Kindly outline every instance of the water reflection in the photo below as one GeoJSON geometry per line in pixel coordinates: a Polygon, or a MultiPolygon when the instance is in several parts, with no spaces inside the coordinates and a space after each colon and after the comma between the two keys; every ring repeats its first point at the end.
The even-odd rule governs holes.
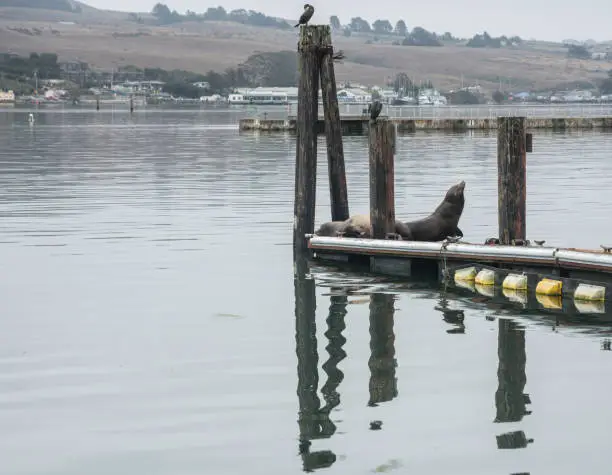
{"type": "MultiPolygon", "coordinates": [[[[394,294],[374,293],[370,295],[370,315],[369,319],[370,325],[370,357],[368,363],[370,371],[369,390],[370,398],[367,406],[376,406],[381,402],[389,401],[397,396],[397,379],[395,375],[395,369],[397,365],[395,357],[395,335],[393,330],[395,307],[395,298],[394,294]]],[[[380,426],[375,423],[375,427],[380,426]]]]}
{"type": "MultiPolygon", "coordinates": [[[[336,461],[336,455],[330,450],[311,451],[311,440],[328,438],[335,433],[336,427],[329,418],[333,397],[329,399],[326,407],[322,409],[317,393],[318,387],[318,360],[316,330],[316,287],[314,278],[307,273],[307,263],[297,261],[294,279],[295,291],[296,344],[298,383],[297,393],[299,402],[298,424],[299,428],[299,452],[302,458],[303,470],[307,472],[331,466],[336,461]]],[[[336,394],[335,399],[339,404],[339,397],[336,392],[339,380],[327,385],[328,394],[336,394]]],[[[331,373],[338,377],[337,373],[331,373]]]]}
{"type": "MultiPolygon", "coordinates": [[[[329,358],[322,366],[328,377],[321,391],[326,402],[325,408],[321,409],[328,414],[336,407],[340,404],[340,393],[336,390],[344,378],[344,373],[336,366],[346,357],[346,353],[342,347],[346,343],[346,339],[342,334],[345,327],[344,317],[347,313],[348,296],[344,295],[331,295],[330,301],[329,313],[327,319],[327,330],[325,334],[329,342],[326,348],[329,358]]],[[[338,291],[339,289],[331,287],[332,293],[338,291]]]]}
{"type": "MultiPolygon", "coordinates": [[[[530,396],[523,392],[526,382],[525,366],[526,368],[525,331],[515,321],[504,319],[498,319],[498,388],[495,394],[496,417],[493,422],[498,423],[516,422],[521,421],[524,415],[532,414],[526,409],[526,405],[531,403],[530,396]]],[[[513,431],[496,436],[498,449],[523,448],[534,440],[527,438],[523,431],[513,431]]]]}
{"type": "Polygon", "coordinates": [[[452,327],[445,331],[450,334],[465,334],[465,328],[464,321],[465,315],[463,310],[458,310],[449,308],[448,300],[446,296],[446,291],[441,293],[438,305],[433,308],[443,314],[443,320],[452,327]]]}

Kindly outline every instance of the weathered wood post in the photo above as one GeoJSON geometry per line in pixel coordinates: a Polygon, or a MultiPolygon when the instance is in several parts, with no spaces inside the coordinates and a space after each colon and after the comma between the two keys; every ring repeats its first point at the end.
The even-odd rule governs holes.
{"type": "Polygon", "coordinates": [[[373,239],[385,239],[388,233],[395,233],[394,180],[394,166],[395,134],[394,124],[387,120],[378,118],[375,122],[370,121],[369,130],[369,152],[370,204],[370,217],[373,239]]]}
{"type": "Polygon", "coordinates": [[[498,207],[499,239],[501,244],[508,245],[514,240],[526,240],[526,133],[524,117],[498,117],[497,121],[498,135],[498,207]]]}
{"type": "Polygon", "coordinates": [[[96,97],[96,110],[99,111],[100,109],[100,98],[98,97],[96,97]]]}
{"type": "Polygon", "coordinates": [[[325,49],[321,61],[320,77],[325,123],[325,129],[327,146],[328,168],[331,210],[331,221],[342,221],[349,218],[349,211],[346,179],[340,115],[338,104],[331,35],[331,28],[328,24],[322,27],[322,45],[325,49]]]}
{"type": "Polygon", "coordinates": [[[318,98],[321,48],[324,40],[327,36],[328,27],[324,25],[301,25],[300,30],[300,37],[298,45],[299,65],[298,108],[297,112],[295,194],[294,207],[294,233],[293,237],[294,257],[307,255],[308,251],[305,234],[312,234],[314,230],[316,187],[317,144],[318,98]]]}
{"type": "Polygon", "coordinates": [[[130,110],[130,113],[133,113],[134,111],[134,103],[133,96],[130,96],[129,106],[130,110]]]}

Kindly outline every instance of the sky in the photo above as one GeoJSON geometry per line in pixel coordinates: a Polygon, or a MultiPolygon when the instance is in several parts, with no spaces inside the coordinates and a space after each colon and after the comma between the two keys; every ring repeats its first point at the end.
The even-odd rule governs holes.
{"type": "MultiPolygon", "coordinates": [[[[516,35],[526,39],[561,41],[566,39],[606,41],[612,39],[612,32],[609,26],[612,15],[612,0],[589,0],[585,3],[573,0],[515,0],[511,2],[501,2],[482,0],[441,0],[418,2],[391,0],[364,1],[335,0],[315,4],[315,14],[311,23],[327,23],[330,15],[338,15],[342,24],[349,23],[351,17],[360,16],[370,22],[378,18],[387,19],[393,24],[402,18],[410,28],[417,26],[440,33],[447,31],[458,37],[470,37],[485,30],[493,36],[516,35]]],[[[150,11],[155,3],[159,1],[182,13],[188,9],[200,13],[211,7],[222,6],[228,10],[242,8],[288,19],[297,19],[303,9],[304,0],[229,0],[223,3],[219,2],[206,3],[198,0],[83,0],[87,4],[99,8],[124,11],[150,11]]]]}

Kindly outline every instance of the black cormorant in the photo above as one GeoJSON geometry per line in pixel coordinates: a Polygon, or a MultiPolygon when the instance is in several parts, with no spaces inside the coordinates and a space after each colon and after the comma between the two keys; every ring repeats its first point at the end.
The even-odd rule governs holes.
{"type": "Polygon", "coordinates": [[[309,4],[305,4],[304,7],[304,11],[299,19],[299,22],[293,27],[297,27],[300,25],[306,25],[308,22],[312,17],[314,13],[314,8],[313,6],[309,4]]]}
{"type": "Polygon", "coordinates": [[[379,100],[375,100],[369,108],[370,115],[370,119],[375,122],[382,110],[383,105],[382,104],[379,100]]]}

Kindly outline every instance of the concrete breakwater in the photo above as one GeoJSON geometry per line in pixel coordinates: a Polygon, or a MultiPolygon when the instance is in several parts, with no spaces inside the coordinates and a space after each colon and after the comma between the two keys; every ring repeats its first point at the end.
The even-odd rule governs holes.
{"type": "MultiPolygon", "coordinates": [[[[497,118],[463,119],[424,119],[388,118],[392,123],[396,124],[397,132],[413,132],[419,130],[445,130],[452,131],[497,129],[497,118]]],[[[526,117],[526,127],[530,129],[571,129],[612,128],[612,117],[586,117],[582,118],[576,117],[554,118],[526,117]]],[[[289,117],[285,119],[249,118],[240,119],[238,128],[242,131],[247,131],[292,132],[296,130],[297,118],[289,117]]],[[[341,120],[342,134],[356,134],[367,133],[368,127],[368,116],[343,116],[341,120]]],[[[325,122],[321,117],[317,122],[317,133],[324,133],[325,122]]]]}

